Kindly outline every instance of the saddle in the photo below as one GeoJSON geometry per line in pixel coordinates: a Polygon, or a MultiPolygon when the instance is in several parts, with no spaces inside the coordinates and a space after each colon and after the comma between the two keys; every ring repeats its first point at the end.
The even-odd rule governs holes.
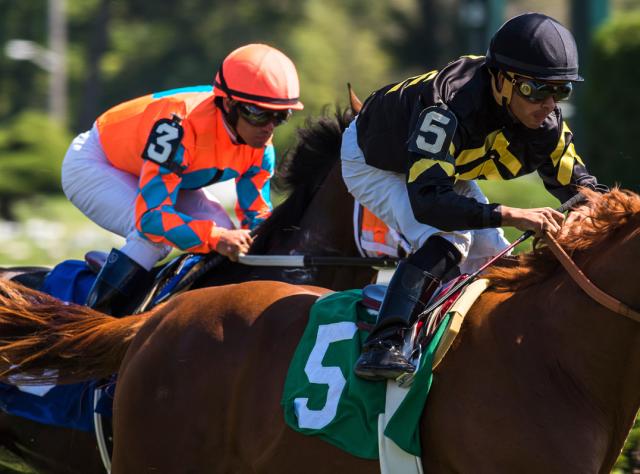
{"type": "MultiPolygon", "coordinates": [[[[463,320],[472,304],[488,286],[488,280],[480,279],[469,284],[450,296],[446,301],[429,313],[419,318],[405,335],[405,342],[402,350],[407,359],[414,362],[419,360],[422,351],[429,343],[447,315],[451,315],[447,327],[435,354],[432,366],[433,370],[439,365],[459,332],[463,320]]],[[[386,285],[374,284],[364,287],[362,294],[362,304],[370,310],[375,312],[379,311],[386,289],[386,285]]],[[[432,297],[431,301],[435,301],[450,290],[454,286],[460,282],[467,279],[468,275],[464,274],[455,278],[439,289],[432,297]]],[[[400,386],[409,386],[413,380],[413,374],[405,374],[397,380],[400,386]]]]}

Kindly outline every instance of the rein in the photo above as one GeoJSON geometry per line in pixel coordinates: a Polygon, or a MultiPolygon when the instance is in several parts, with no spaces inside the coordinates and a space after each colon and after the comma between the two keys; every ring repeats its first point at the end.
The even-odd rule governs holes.
{"type": "Polygon", "coordinates": [[[640,312],[636,311],[619,300],[608,294],[599,288],[592,282],[588,278],[559,244],[552,235],[546,232],[545,238],[551,251],[579,287],[590,297],[604,307],[616,313],[627,317],[637,322],[640,322],[640,312]]]}

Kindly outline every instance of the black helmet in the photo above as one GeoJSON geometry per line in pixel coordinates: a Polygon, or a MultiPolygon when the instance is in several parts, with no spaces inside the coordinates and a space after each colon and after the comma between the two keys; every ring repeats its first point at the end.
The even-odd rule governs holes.
{"type": "Polygon", "coordinates": [[[503,24],[493,37],[486,55],[486,63],[489,67],[521,74],[544,80],[577,81],[584,81],[578,73],[578,55],[575,41],[570,31],[554,19],[539,13],[526,13],[512,18],[503,24]]]}

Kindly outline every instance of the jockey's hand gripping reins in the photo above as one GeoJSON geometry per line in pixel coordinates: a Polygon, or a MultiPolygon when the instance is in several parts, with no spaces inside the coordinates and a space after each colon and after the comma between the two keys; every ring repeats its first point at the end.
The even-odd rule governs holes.
{"type": "MultiPolygon", "coordinates": [[[[485,270],[506,254],[516,246],[528,239],[536,233],[532,230],[528,230],[506,248],[492,258],[473,273],[463,280],[461,280],[435,301],[426,307],[418,316],[418,320],[426,318],[433,310],[445,302],[454,294],[475,280],[485,270]]],[[[578,193],[558,207],[556,211],[563,213],[568,211],[577,205],[583,202],[586,198],[583,194],[578,193]]]]}

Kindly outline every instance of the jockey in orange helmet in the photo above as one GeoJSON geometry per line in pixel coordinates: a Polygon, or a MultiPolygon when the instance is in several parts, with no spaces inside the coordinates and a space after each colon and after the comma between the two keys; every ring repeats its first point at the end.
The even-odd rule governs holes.
{"type": "Polygon", "coordinates": [[[135,283],[174,247],[191,252],[205,253],[215,251],[234,260],[249,249],[252,239],[249,232],[272,213],[268,184],[274,172],[275,153],[271,142],[275,127],[287,121],[293,110],[301,110],[298,76],[294,64],[279,50],[263,44],[251,44],[236,49],[226,57],[216,75],[214,85],[177,89],[148,95],[125,102],[107,111],[98,118],[91,130],[78,136],[69,148],[62,166],[62,183],[65,194],[82,212],[99,225],[126,238],[126,244],[119,250],[113,249],[88,296],[87,305],[110,313],[119,300],[132,294],[135,283]],[[231,220],[218,201],[202,189],[212,183],[235,179],[238,198],[236,210],[242,229],[235,229],[231,220]]]}

